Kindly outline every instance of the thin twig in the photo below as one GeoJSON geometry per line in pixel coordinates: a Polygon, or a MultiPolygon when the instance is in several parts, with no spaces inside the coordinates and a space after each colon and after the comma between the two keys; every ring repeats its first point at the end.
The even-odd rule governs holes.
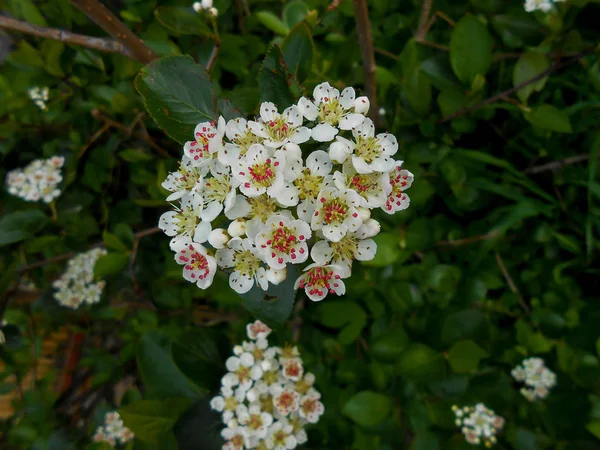
{"type": "Polygon", "coordinates": [[[159,57],[147,46],[116,16],[97,0],[70,0],[72,4],[89,17],[89,18],[122,44],[135,59],[145,64],[147,64],[159,57]]]}
{"type": "MultiPolygon", "coordinates": [[[[63,254],[57,256],[39,261],[21,267],[16,271],[22,273],[30,271],[34,269],[65,260],[73,257],[78,253],[74,252],[71,252],[63,254]]],[[[142,238],[150,235],[155,234],[161,231],[159,227],[152,227],[154,228],[149,228],[136,233],[134,236],[137,238],[142,238]]],[[[98,242],[91,245],[90,248],[101,247],[104,243],[102,242],[98,242]]]]}
{"type": "Polygon", "coordinates": [[[508,285],[511,290],[517,297],[521,306],[527,314],[531,313],[529,306],[526,303],[523,297],[518,289],[514,283],[508,271],[505,266],[503,261],[499,253],[495,251],[495,257],[498,265],[508,285]]]}
{"type": "Polygon", "coordinates": [[[333,10],[339,7],[343,0],[332,0],[332,1],[326,10],[328,12],[333,10]]]}
{"type": "Polygon", "coordinates": [[[374,47],[374,50],[375,52],[386,56],[397,61],[400,59],[399,56],[398,56],[391,52],[382,48],[374,47]]]}
{"type": "Polygon", "coordinates": [[[495,232],[491,232],[486,234],[462,239],[444,241],[440,241],[435,244],[438,246],[459,246],[472,243],[477,242],[484,240],[492,239],[498,236],[499,233],[495,232]]]}
{"type": "Polygon", "coordinates": [[[495,95],[472,106],[462,109],[441,119],[438,123],[444,123],[475,111],[483,107],[510,96],[511,95],[524,87],[544,78],[550,74],[577,61],[591,52],[590,50],[586,50],[562,62],[552,65],[547,69],[539,74],[507,90],[495,95]]]}
{"type": "Polygon", "coordinates": [[[0,16],[0,28],[21,32],[27,34],[58,41],[68,44],[90,48],[104,52],[121,54],[130,58],[135,59],[123,44],[117,40],[94,37],[72,33],[65,30],[49,28],[36,25],[23,21],[16,20],[5,16],[0,16]]]}
{"type": "MultiPolygon", "coordinates": [[[[561,160],[555,161],[525,169],[524,172],[526,174],[535,174],[543,172],[548,171],[559,169],[567,165],[575,164],[581,162],[589,160],[591,156],[590,154],[582,154],[579,155],[568,157],[561,160]]],[[[598,156],[600,157],[600,153],[598,156]]]]}
{"type": "Polygon", "coordinates": [[[375,74],[376,69],[373,44],[371,30],[371,24],[369,18],[368,9],[366,0],[353,0],[354,9],[356,17],[356,24],[364,71],[366,93],[370,101],[370,105],[369,116],[376,125],[378,121],[377,94],[375,74]]]}
{"type": "Polygon", "coordinates": [[[210,72],[217,58],[220,47],[220,41],[216,41],[213,47],[209,58],[206,67],[206,72],[210,72]]]}
{"type": "Polygon", "coordinates": [[[456,22],[443,12],[438,10],[438,11],[435,12],[435,16],[437,16],[439,17],[446,22],[453,28],[456,26],[456,22]]]}
{"type": "Polygon", "coordinates": [[[421,42],[425,40],[427,34],[429,29],[429,17],[432,5],[432,0],[423,0],[421,8],[421,12],[417,31],[415,34],[415,39],[417,42],[421,42]]]}
{"type": "Polygon", "coordinates": [[[432,41],[424,40],[420,40],[422,41],[418,41],[418,43],[447,52],[449,52],[449,47],[432,41]]]}

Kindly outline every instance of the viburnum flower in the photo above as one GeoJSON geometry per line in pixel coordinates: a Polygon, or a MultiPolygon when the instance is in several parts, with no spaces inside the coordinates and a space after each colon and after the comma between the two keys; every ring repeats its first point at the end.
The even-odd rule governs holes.
{"type": "Polygon", "coordinates": [[[555,386],[556,382],[556,375],[546,367],[543,359],[534,357],[523,360],[521,365],[516,366],[510,373],[516,380],[525,384],[520,391],[525,398],[532,402],[538,399],[544,399],[549,393],[551,388],[555,386]]]}
{"type": "Polygon", "coordinates": [[[396,139],[392,134],[386,133],[382,133],[375,135],[375,127],[373,123],[370,119],[366,118],[361,125],[352,130],[354,141],[338,136],[336,142],[331,144],[329,153],[332,160],[338,163],[343,163],[349,156],[356,171],[361,174],[376,172],[389,172],[394,166],[394,161],[391,157],[398,151],[398,143],[396,139]]]}
{"type": "Polygon", "coordinates": [[[215,258],[207,253],[207,250],[201,245],[187,240],[178,242],[176,249],[175,260],[178,264],[183,265],[183,277],[188,281],[196,284],[199,288],[204,289],[208,288],[212,283],[216,271],[217,265],[215,258]]]}
{"type": "Polygon", "coordinates": [[[248,125],[252,131],[256,136],[264,139],[264,145],[273,148],[278,148],[288,142],[292,142],[296,144],[301,144],[309,140],[311,136],[311,130],[306,127],[302,126],[303,118],[301,113],[298,107],[294,105],[286,108],[282,114],[278,113],[277,108],[272,102],[263,102],[260,108],[260,119],[257,121],[249,121],[248,125]]]}
{"type": "Polygon", "coordinates": [[[306,242],[311,236],[311,230],[309,225],[305,222],[301,220],[291,220],[287,217],[282,215],[274,215],[266,222],[265,227],[256,237],[256,244],[259,249],[263,253],[265,260],[270,267],[277,270],[283,269],[287,263],[291,263],[295,264],[302,263],[308,258],[308,247],[306,242]]]}
{"type": "Polygon", "coordinates": [[[217,250],[216,257],[218,266],[224,268],[234,268],[229,278],[229,283],[231,288],[240,294],[247,292],[251,289],[255,282],[261,289],[266,290],[268,286],[267,276],[257,249],[249,239],[244,239],[237,237],[230,239],[226,248],[217,250]]]}
{"type": "Polygon", "coordinates": [[[451,407],[455,415],[455,423],[457,427],[460,427],[466,441],[471,444],[475,445],[479,444],[483,441],[486,447],[490,447],[497,442],[496,435],[502,430],[505,420],[501,417],[496,415],[493,410],[489,409],[482,403],[478,403],[474,406],[469,406],[460,408],[455,405],[451,407]]]}
{"type": "Polygon", "coordinates": [[[341,267],[333,265],[320,265],[316,263],[307,266],[303,274],[296,280],[295,289],[299,288],[304,289],[310,300],[317,301],[323,300],[328,293],[340,295],[345,294],[345,285],[341,279],[344,275],[344,271],[341,267]]]}
{"type": "Polygon", "coordinates": [[[184,153],[191,161],[194,166],[203,166],[209,164],[221,148],[223,144],[222,140],[225,132],[225,121],[223,117],[219,117],[217,128],[213,122],[203,122],[197,125],[194,132],[194,140],[186,142],[184,146],[184,153]]]}
{"type": "Polygon", "coordinates": [[[344,275],[343,278],[347,278],[351,273],[351,269],[353,260],[366,261],[374,259],[377,249],[377,244],[371,239],[362,239],[358,237],[361,233],[348,233],[339,242],[333,242],[326,240],[322,240],[316,243],[311,250],[311,257],[317,264],[322,265],[332,264],[341,268],[344,275]]]}
{"type": "Polygon", "coordinates": [[[327,142],[333,140],[340,130],[350,130],[360,125],[366,117],[362,114],[354,112],[354,106],[356,98],[354,89],[350,87],[345,88],[340,95],[339,90],[331,86],[327,81],[316,86],[313,92],[314,102],[302,97],[298,103],[298,108],[307,120],[320,122],[312,130],[312,136],[316,141],[323,142],[327,142]]]}
{"type": "Polygon", "coordinates": [[[315,203],[316,207],[311,220],[311,228],[314,230],[321,230],[325,238],[331,241],[336,242],[340,240],[349,232],[357,230],[362,224],[357,208],[360,204],[361,198],[354,190],[341,190],[334,188],[325,188],[319,194],[315,203]]]}
{"type": "Polygon", "coordinates": [[[403,162],[398,160],[395,164],[395,168],[388,174],[389,178],[389,183],[390,189],[385,204],[381,209],[390,214],[392,214],[399,210],[407,209],[410,204],[410,198],[403,192],[411,186],[414,179],[413,174],[407,170],[401,169],[403,162]]]}

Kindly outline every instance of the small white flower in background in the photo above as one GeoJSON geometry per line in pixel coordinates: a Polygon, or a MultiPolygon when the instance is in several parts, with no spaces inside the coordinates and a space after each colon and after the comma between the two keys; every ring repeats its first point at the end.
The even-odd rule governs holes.
{"type": "Polygon", "coordinates": [[[282,348],[269,346],[267,339],[272,330],[259,320],[246,326],[247,335],[250,340],[234,347],[233,351],[234,355],[227,360],[226,366],[229,371],[222,379],[221,393],[210,401],[211,408],[221,413],[223,422],[226,426],[221,434],[225,440],[224,450],[262,449],[286,450],[293,449],[307,441],[305,427],[310,423],[316,423],[324,412],[324,405],[319,401],[320,393],[314,388],[315,376],[311,373],[305,373],[301,357],[297,347],[287,346],[282,348]],[[255,371],[255,376],[251,376],[251,371],[255,371]]]}
{"type": "Polygon", "coordinates": [[[532,12],[538,10],[547,13],[551,11],[555,8],[554,4],[557,3],[567,1],[565,0],[526,0],[524,6],[524,7],[527,12],[532,12]]]}
{"type": "Polygon", "coordinates": [[[18,168],[8,172],[6,179],[7,190],[11,194],[19,197],[27,201],[37,201],[41,200],[47,203],[51,203],[55,199],[60,196],[61,192],[57,187],[62,180],[61,168],[64,166],[64,158],[56,156],[46,160],[34,160],[23,169],[18,168]]]}
{"type": "Polygon", "coordinates": [[[44,111],[47,111],[47,102],[49,99],[49,88],[47,87],[39,88],[41,87],[33,87],[28,90],[28,94],[31,99],[37,107],[44,111]]]}
{"type": "Polygon", "coordinates": [[[105,421],[104,425],[97,427],[96,431],[92,438],[92,442],[107,442],[110,446],[114,447],[118,444],[123,445],[130,441],[134,438],[134,433],[129,428],[125,427],[122,420],[117,412],[110,412],[105,414],[105,421]]]}
{"type": "Polygon", "coordinates": [[[208,14],[214,17],[217,17],[218,13],[217,9],[213,7],[213,0],[203,0],[200,2],[194,2],[192,6],[194,10],[198,13],[202,12],[203,11],[207,12],[208,14]]]}
{"type": "Polygon", "coordinates": [[[468,406],[460,408],[455,405],[451,406],[455,416],[455,425],[460,428],[467,442],[474,445],[479,445],[482,441],[486,447],[490,447],[497,442],[496,436],[504,427],[504,419],[494,413],[494,411],[488,408],[482,403],[478,403],[474,406],[468,406]]]}
{"type": "MultiPolygon", "coordinates": [[[[330,294],[344,295],[346,286],[340,279],[350,277],[354,260],[365,261],[373,258],[377,249],[373,237],[380,232],[380,224],[371,217],[373,209],[382,208],[388,215],[407,208],[411,201],[405,193],[415,177],[393,158],[399,147],[397,139],[389,133],[376,133],[373,122],[365,116],[371,106],[368,97],[357,97],[352,86],[340,90],[326,82],[316,85],[311,98],[303,98],[280,113],[276,104],[267,101],[260,105],[260,116],[253,121],[240,117],[226,121],[221,117],[215,122],[201,122],[194,130],[193,140],[186,142],[179,169],[168,176],[162,186],[170,192],[166,200],[174,202],[173,209],[161,215],[159,226],[171,239],[170,246],[178,262],[184,266],[184,278],[196,282],[203,269],[202,288],[209,287],[214,276],[212,261],[216,260],[217,267],[229,273],[230,288],[241,294],[257,288],[264,290],[284,282],[290,272],[287,264],[295,264],[303,272],[295,281],[296,289],[305,289],[309,298],[317,302],[330,294]],[[189,246],[193,246],[198,259],[188,262],[189,246]]],[[[195,4],[197,12],[212,9],[212,1],[206,0],[195,4]]],[[[301,440],[302,433],[294,435],[301,440]]]]}
{"type": "Polygon", "coordinates": [[[532,402],[539,399],[544,399],[549,393],[551,388],[556,385],[556,375],[546,367],[542,358],[533,357],[523,360],[521,365],[516,366],[510,373],[516,381],[522,382],[526,385],[519,390],[525,398],[532,402]]]}
{"type": "Polygon", "coordinates": [[[385,108],[381,107],[380,107],[378,111],[378,113],[381,117],[382,116],[386,115],[386,111],[385,108]]]}
{"type": "Polygon", "coordinates": [[[54,298],[62,305],[76,310],[80,305],[85,304],[91,305],[100,301],[101,295],[105,285],[105,281],[100,281],[94,282],[94,268],[96,263],[99,258],[107,253],[105,249],[93,249],[76,256],[68,261],[66,270],[61,277],[53,282],[53,287],[58,290],[54,294],[54,298]]]}

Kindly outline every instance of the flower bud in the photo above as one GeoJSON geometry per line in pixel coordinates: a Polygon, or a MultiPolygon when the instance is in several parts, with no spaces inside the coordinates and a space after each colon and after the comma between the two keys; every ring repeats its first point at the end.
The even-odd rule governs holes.
{"type": "Polygon", "coordinates": [[[230,224],[227,230],[228,234],[233,237],[239,237],[243,236],[246,232],[246,221],[242,219],[236,219],[230,224]]]}
{"type": "Polygon", "coordinates": [[[218,228],[211,231],[208,238],[208,243],[216,249],[221,249],[225,247],[230,238],[224,229],[218,228]]]}
{"type": "Polygon", "coordinates": [[[341,142],[337,141],[331,144],[329,148],[329,156],[331,160],[335,163],[341,164],[345,162],[348,157],[353,151],[345,144],[341,142]]]}
{"type": "Polygon", "coordinates": [[[276,285],[277,285],[286,279],[287,275],[287,269],[285,268],[280,270],[268,269],[267,272],[267,279],[271,284],[276,285]]]}
{"type": "Polygon", "coordinates": [[[211,16],[216,18],[218,15],[218,10],[216,8],[212,7],[208,10],[211,16]]]}
{"type": "Polygon", "coordinates": [[[357,211],[359,215],[359,218],[364,222],[369,219],[371,215],[370,210],[370,209],[363,207],[357,207],[357,211]]]}
{"type": "Polygon", "coordinates": [[[354,111],[357,113],[366,115],[369,110],[370,106],[370,102],[368,98],[369,97],[363,96],[356,98],[353,105],[354,107],[354,111]]]}
{"type": "Polygon", "coordinates": [[[360,236],[363,240],[374,236],[379,233],[381,228],[379,223],[374,219],[370,218],[364,221],[362,226],[356,231],[356,234],[360,236]]]}
{"type": "Polygon", "coordinates": [[[193,8],[198,14],[201,10],[202,12],[202,6],[200,2],[194,2],[193,4],[193,8]]]}

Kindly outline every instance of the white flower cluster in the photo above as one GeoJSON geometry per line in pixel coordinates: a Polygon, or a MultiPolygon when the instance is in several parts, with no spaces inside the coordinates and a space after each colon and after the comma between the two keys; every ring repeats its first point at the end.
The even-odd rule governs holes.
{"type": "Polygon", "coordinates": [[[478,403],[474,406],[470,406],[460,408],[456,405],[452,406],[455,416],[455,422],[456,426],[460,427],[466,441],[471,444],[477,445],[483,442],[486,447],[490,447],[497,442],[496,435],[501,431],[504,426],[504,419],[496,414],[482,403],[478,403]]]}
{"type": "Polygon", "coordinates": [[[37,107],[44,111],[48,110],[47,109],[47,102],[49,99],[49,88],[47,87],[39,88],[41,87],[33,87],[28,90],[28,94],[31,99],[37,107]]]}
{"type": "Polygon", "coordinates": [[[307,436],[304,428],[309,423],[317,423],[325,408],[320,401],[321,394],[313,387],[316,378],[312,373],[304,373],[303,363],[297,348],[289,346],[282,348],[269,346],[267,339],[271,329],[258,320],[246,326],[249,340],[233,348],[234,355],[225,362],[229,372],[222,378],[221,395],[214,397],[211,401],[211,407],[222,414],[223,422],[226,426],[221,433],[226,442],[222,450],[261,449],[271,449],[280,450],[293,449],[307,441],[307,436]]]}
{"type": "Polygon", "coordinates": [[[49,204],[60,195],[60,191],[57,187],[62,180],[61,169],[64,163],[64,158],[56,156],[46,160],[34,160],[23,169],[19,168],[8,172],[6,179],[7,190],[11,194],[22,198],[27,201],[39,201],[40,199],[49,204]]]}
{"type": "Polygon", "coordinates": [[[548,395],[550,390],[556,383],[556,375],[545,366],[543,359],[535,357],[531,357],[523,361],[521,365],[516,366],[511,372],[512,375],[516,380],[525,384],[520,391],[525,398],[532,402],[538,399],[543,399],[548,395]]]}
{"type": "Polygon", "coordinates": [[[567,1],[565,0],[525,0],[524,8],[528,12],[532,12],[538,10],[547,13],[551,11],[555,8],[554,4],[557,3],[567,1]]]}
{"type": "Polygon", "coordinates": [[[105,285],[104,281],[94,282],[94,267],[98,259],[107,253],[105,249],[93,249],[78,255],[68,261],[67,270],[53,283],[53,287],[59,290],[54,295],[55,299],[62,305],[76,310],[82,303],[93,304],[99,302],[103,290],[105,285]]]}
{"type": "Polygon", "coordinates": [[[93,442],[106,442],[114,448],[118,443],[123,445],[130,441],[134,438],[134,433],[128,428],[124,426],[124,425],[117,411],[106,413],[105,418],[105,424],[97,428],[93,437],[93,442]]]}
{"type": "Polygon", "coordinates": [[[265,291],[269,282],[276,285],[287,277],[286,264],[308,264],[294,286],[305,289],[310,300],[320,301],[329,293],[341,295],[346,292],[342,279],[350,276],[353,260],[371,260],[378,249],[371,238],[380,231],[380,224],[370,217],[372,208],[380,208],[388,214],[408,208],[410,200],[404,191],[411,186],[414,176],[391,157],[399,150],[396,138],[388,133],[376,134],[373,122],[364,116],[370,106],[367,97],[356,98],[354,89],[350,87],[340,92],[327,82],[315,87],[312,100],[303,98],[280,114],[273,103],[265,102],[260,106],[260,117],[255,121],[238,118],[227,122],[221,116],[217,124],[205,122],[196,127],[193,141],[186,142],[179,170],[170,174],[162,186],[172,193],[166,200],[179,202],[179,206],[161,216],[158,226],[172,239],[170,244],[177,262],[183,266],[183,277],[203,289],[211,285],[217,267],[231,271],[230,287],[240,294],[249,291],[255,283],[265,291]],[[212,229],[215,219],[223,228],[212,229]],[[202,245],[207,242],[214,248],[209,250],[202,245]],[[231,221],[225,230],[224,220],[231,221]],[[339,136],[343,132],[349,133],[348,137],[339,136]],[[313,128],[305,126],[305,119],[313,128]]]}
{"type": "Polygon", "coordinates": [[[193,4],[193,8],[198,14],[202,11],[208,12],[207,13],[211,16],[216,18],[218,14],[218,10],[214,7],[213,6],[213,0],[203,0],[200,2],[194,2],[193,4]]]}

